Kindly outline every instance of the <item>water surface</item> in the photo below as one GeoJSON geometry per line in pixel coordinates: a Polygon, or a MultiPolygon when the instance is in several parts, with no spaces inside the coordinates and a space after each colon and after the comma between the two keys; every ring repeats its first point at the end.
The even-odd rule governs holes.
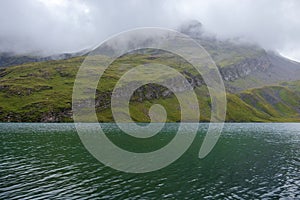
{"type": "MultiPolygon", "coordinates": [[[[208,124],[201,124],[197,135],[192,145],[184,155],[174,163],[163,169],[153,172],[142,174],[128,174],[106,167],[89,154],[80,141],[73,124],[51,124],[19,123],[13,124],[1,123],[0,128],[0,199],[20,199],[24,198],[33,199],[105,199],[109,198],[122,199],[160,199],[164,197],[180,199],[247,199],[262,198],[269,199],[288,198],[295,199],[300,198],[300,124],[251,124],[226,124],[223,132],[217,144],[211,153],[205,159],[198,159],[198,152],[208,124]]],[[[177,124],[167,124],[160,134],[148,140],[133,140],[125,135],[113,124],[104,124],[106,134],[117,144],[121,147],[133,151],[149,151],[157,149],[165,145],[173,138],[177,128],[177,124]]]]}

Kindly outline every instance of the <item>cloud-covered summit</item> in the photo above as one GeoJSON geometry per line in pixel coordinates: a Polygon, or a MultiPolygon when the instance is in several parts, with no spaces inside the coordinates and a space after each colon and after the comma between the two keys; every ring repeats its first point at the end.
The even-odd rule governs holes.
{"type": "Polygon", "coordinates": [[[200,21],[204,29],[220,38],[238,38],[258,44],[265,48],[277,51],[287,56],[300,60],[300,17],[300,2],[296,0],[288,0],[284,1],[278,0],[247,0],[243,1],[235,0],[224,1],[220,0],[199,1],[195,0],[162,1],[158,0],[132,0],[120,1],[114,0],[106,1],[88,0],[84,1],[56,0],[51,1],[43,0],[26,0],[22,1],[12,0],[2,0],[0,4],[0,52],[32,53],[45,55],[66,52],[72,52],[95,46],[107,38],[122,31],[133,28],[149,26],[175,28],[188,20],[193,19],[200,21]]]}

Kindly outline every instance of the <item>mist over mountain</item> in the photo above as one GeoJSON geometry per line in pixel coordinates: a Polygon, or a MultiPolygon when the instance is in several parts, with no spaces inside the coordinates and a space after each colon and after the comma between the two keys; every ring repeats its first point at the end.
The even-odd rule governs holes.
{"type": "Polygon", "coordinates": [[[252,44],[248,42],[241,41],[238,39],[230,39],[222,40],[218,39],[213,35],[206,33],[201,23],[195,20],[191,20],[180,26],[178,30],[188,35],[194,39],[205,48],[216,63],[221,73],[224,80],[226,81],[227,89],[232,92],[239,91],[250,88],[254,88],[286,81],[292,81],[299,80],[300,74],[300,63],[286,58],[278,53],[273,51],[266,50],[256,44],[252,44]],[[242,79],[243,84],[235,83],[242,79]]]}
{"type": "MultiPolygon", "coordinates": [[[[213,34],[206,31],[202,23],[196,20],[186,20],[175,29],[191,37],[204,47],[204,48],[216,63],[227,85],[228,90],[232,91],[240,91],[249,88],[253,88],[274,83],[297,80],[300,76],[299,63],[288,59],[273,51],[269,51],[255,44],[239,40],[239,38],[223,39],[219,39],[213,34]],[[245,83],[241,85],[235,84],[233,82],[245,77],[254,77],[251,79],[243,80],[245,83]]],[[[78,52],[72,53],[57,54],[48,56],[40,56],[27,54],[20,55],[13,53],[0,53],[0,67],[4,67],[34,62],[69,59],[70,58],[87,55],[90,50],[86,49],[78,52]]],[[[137,40],[133,42],[138,42],[137,40]]]]}
{"type": "MultiPolygon", "coordinates": [[[[257,45],[235,39],[220,39],[214,35],[206,32],[202,24],[196,20],[186,21],[178,27],[179,31],[190,36],[205,48],[215,62],[220,72],[226,88],[227,96],[227,114],[226,121],[243,122],[269,122],[300,121],[300,64],[286,58],[275,52],[268,51],[257,45]]],[[[0,70],[0,117],[1,121],[65,122],[72,121],[72,114],[71,103],[72,89],[78,68],[83,61],[89,50],[69,54],[58,54],[54,56],[41,57],[29,55],[18,56],[13,54],[2,54],[0,59],[3,66],[0,70]]],[[[100,81],[96,96],[96,108],[99,121],[104,122],[110,122],[114,120],[111,114],[110,107],[111,90],[124,71],[128,71],[130,67],[145,63],[160,63],[170,65],[184,75],[190,83],[199,97],[202,114],[200,121],[209,121],[211,103],[204,80],[201,76],[193,71],[189,63],[167,52],[154,50],[145,50],[126,54],[117,59],[103,76],[104,82],[100,81]]],[[[174,110],[178,102],[171,92],[160,86],[150,84],[139,88],[132,96],[132,118],[138,121],[149,122],[148,110],[151,104],[161,104],[166,106],[168,111],[168,106],[172,105],[171,111],[167,121],[173,122],[180,120],[180,113],[174,110]]],[[[111,51],[115,49],[108,46],[104,51],[111,51]]],[[[135,39],[135,43],[144,42],[135,39]]],[[[170,81],[175,80],[169,76],[170,81]]],[[[142,76],[137,78],[144,79],[142,76]]],[[[184,88],[180,89],[184,92],[184,88]]]]}
{"type": "Polygon", "coordinates": [[[108,37],[126,30],[142,27],[157,27],[174,28],[188,20],[195,19],[201,22],[205,30],[220,39],[238,38],[244,41],[257,44],[265,49],[276,51],[288,57],[300,60],[299,53],[300,34],[299,13],[300,5],[298,1],[292,0],[285,1],[273,0],[264,0],[255,2],[248,0],[243,1],[235,0],[224,1],[218,0],[205,1],[189,0],[180,0],[175,2],[171,0],[162,1],[158,0],[146,0],[142,2],[131,0],[121,2],[116,0],[108,1],[97,0],[73,1],[24,0],[24,1],[9,0],[0,2],[0,52],[13,52],[19,54],[30,54],[46,56],[57,54],[75,52],[96,46],[108,37]]]}
{"type": "Polygon", "coordinates": [[[55,60],[59,60],[68,59],[73,57],[87,55],[90,50],[80,50],[82,51],[71,53],[56,54],[47,56],[41,56],[33,54],[19,54],[12,52],[6,52],[0,53],[0,67],[7,67],[17,65],[34,62],[38,62],[55,60]]]}

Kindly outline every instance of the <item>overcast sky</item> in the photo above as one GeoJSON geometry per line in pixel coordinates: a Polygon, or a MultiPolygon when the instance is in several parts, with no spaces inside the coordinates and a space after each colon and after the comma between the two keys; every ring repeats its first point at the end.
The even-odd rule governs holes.
{"type": "Polygon", "coordinates": [[[50,54],[62,52],[72,52],[94,46],[113,34],[132,28],[147,26],[174,28],[186,20],[195,19],[202,23],[206,31],[210,32],[221,38],[234,38],[238,37],[258,44],[267,49],[275,50],[286,56],[300,61],[300,1],[296,0],[207,0],[203,1],[195,0],[110,0],[103,1],[97,0],[75,1],[59,0],[0,0],[0,51],[11,51],[19,53],[39,53],[50,54]]]}

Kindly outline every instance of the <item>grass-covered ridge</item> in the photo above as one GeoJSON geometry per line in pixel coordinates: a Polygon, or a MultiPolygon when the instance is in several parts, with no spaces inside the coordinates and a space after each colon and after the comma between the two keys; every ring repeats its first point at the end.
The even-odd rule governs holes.
{"type": "MultiPolygon", "coordinates": [[[[80,57],[67,60],[59,61],[39,62],[26,64],[2,69],[0,76],[0,115],[1,121],[41,121],[52,113],[60,113],[71,109],[71,98],[73,85],[78,67],[83,60],[84,59],[80,57]]],[[[59,119],[65,121],[70,121],[69,117],[59,119]]]]}
{"type": "MultiPolygon", "coordinates": [[[[75,78],[80,65],[85,57],[77,57],[66,60],[29,63],[17,66],[0,69],[0,121],[5,122],[9,121],[22,122],[72,122],[72,117],[71,107],[72,105],[72,91],[75,78]]],[[[300,122],[300,111],[300,83],[299,82],[286,82],[276,86],[267,86],[260,88],[243,91],[237,94],[227,94],[227,115],[226,120],[232,122],[300,122]]],[[[162,57],[129,54],[129,55],[119,58],[105,73],[98,86],[97,95],[100,104],[97,108],[97,113],[99,121],[104,122],[111,122],[113,119],[109,106],[110,98],[110,93],[118,79],[131,67],[137,66],[141,64],[155,62],[165,64],[173,67],[182,73],[188,78],[196,74],[188,63],[181,60],[176,60],[179,62],[172,62],[173,57],[167,53],[162,57]]],[[[171,94],[166,96],[160,96],[152,98],[137,98],[141,96],[134,96],[130,105],[130,110],[133,120],[141,122],[149,121],[148,111],[152,104],[161,104],[166,108],[168,115],[167,121],[172,122],[180,121],[180,108],[177,100],[175,96],[171,94]]],[[[203,85],[195,87],[195,91],[198,97],[201,116],[199,121],[209,121],[210,117],[210,99],[206,87],[203,85]]]]}

